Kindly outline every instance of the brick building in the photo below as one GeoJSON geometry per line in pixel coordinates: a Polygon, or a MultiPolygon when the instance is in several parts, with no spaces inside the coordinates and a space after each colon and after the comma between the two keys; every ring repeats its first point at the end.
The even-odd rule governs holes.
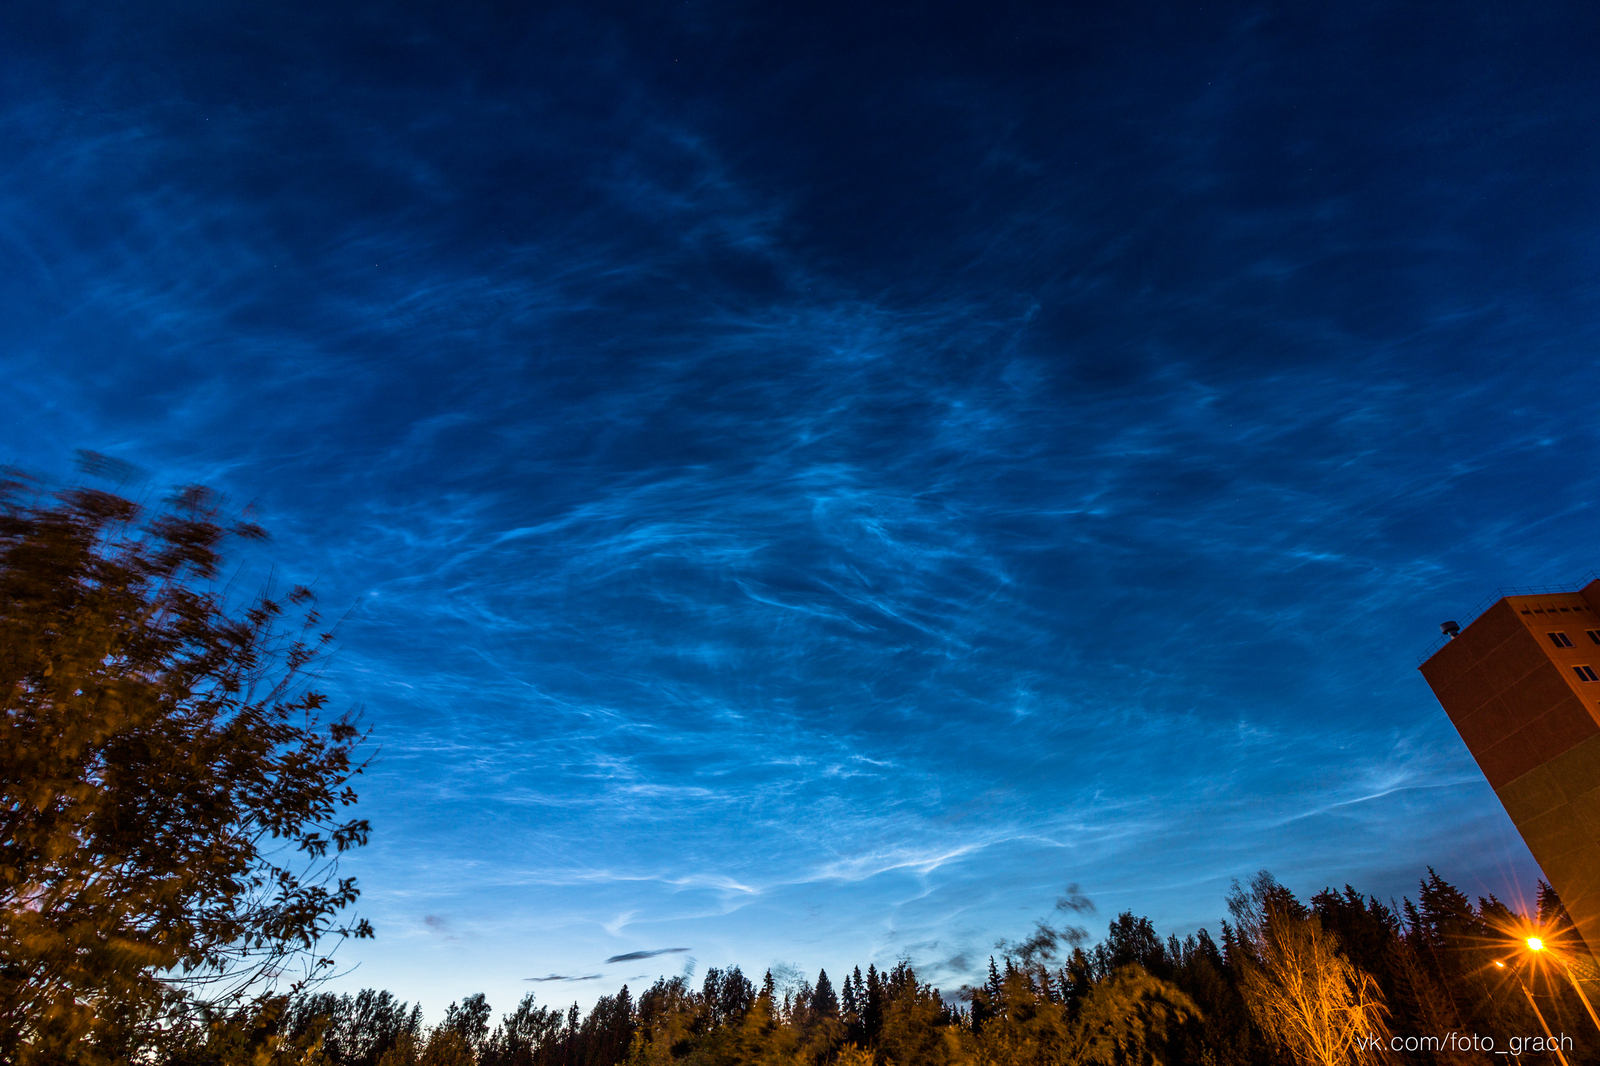
{"type": "Polygon", "coordinates": [[[1576,591],[1504,596],[1422,663],[1422,672],[1594,954],[1600,957],[1600,579],[1576,591]]]}

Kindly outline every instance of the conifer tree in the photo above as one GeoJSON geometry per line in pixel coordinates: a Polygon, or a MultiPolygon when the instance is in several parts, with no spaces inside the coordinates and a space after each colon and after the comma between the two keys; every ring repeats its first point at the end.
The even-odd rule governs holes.
{"type": "Polygon", "coordinates": [[[810,1001],[811,1009],[819,1014],[832,1017],[836,1017],[839,1013],[839,1002],[824,968],[819,973],[810,1001]]]}
{"type": "Polygon", "coordinates": [[[857,1046],[865,1043],[866,1037],[864,1018],[866,1007],[866,998],[863,977],[857,965],[850,976],[846,978],[844,1002],[844,1019],[846,1030],[846,1039],[857,1046]]]}
{"type": "Polygon", "coordinates": [[[876,1042],[882,1029],[885,997],[883,985],[874,964],[869,964],[866,979],[866,1003],[862,1019],[865,1039],[869,1042],[876,1042]]]}

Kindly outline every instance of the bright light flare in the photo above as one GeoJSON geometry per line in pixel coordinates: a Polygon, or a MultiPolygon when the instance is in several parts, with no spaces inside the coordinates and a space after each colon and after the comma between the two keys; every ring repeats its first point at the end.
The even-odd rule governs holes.
{"type": "Polygon", "coordinates": [[[1538,937],[1527,937],[1526,943],[1530,950],[1537,952],[1544,950],[1545,946],[1543,940],[1538,937]]]}

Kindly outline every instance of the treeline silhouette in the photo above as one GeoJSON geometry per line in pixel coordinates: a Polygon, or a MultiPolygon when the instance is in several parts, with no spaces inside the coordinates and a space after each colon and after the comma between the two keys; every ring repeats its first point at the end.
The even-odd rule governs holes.
{"type": "MultiPolygon", "coordinates": [[[[425,1027],[421,1009],[374,989],[354,995],[314,994],[268,1003],[246,1031],[220,1022],[187,1056],[194,1062],[226,1062],[230,1053],[254,1048],[255,1061],[320,1062],[340,1066],[737,1066],[748,1064],[911,1066],[1179,1063],[1276,1066],[1289,1063],[1404,1062],[1451,1064],[1507,1062],[1512,1038],[1523,1038],[1521,1062],[1557,1061],[1535,1043],[1549,1026],[1569,1064],[1600,1063],[1600,1036],[1578,989],[1594,967],[1554,891],[1541,885],[1537,915],[1521,915],[1492,896],[1474,901],[1430,870],[1416,898],[1391,905],[1347,886],[1301,901],[1265,873],[1234,889],[1219,936],[1160,937],[1149,919],[1122,912],[1092,947],[1084,930],[1041,922],[1026,941],[1000,944],[983,983],[948,995],[922,981],[908,960],[886,969],[854,967],[838,982],[826,972],[779,986],[770,971],[755,983],[736,966],[708,970],[696,988],[683,976],[661,978],[636,996],[626,987],[584,1012],[538,1005],[531,994],[497,1021],[483,994],[451,1004],[439,1025],[425,1027]],[[1524,943],[1532,930],[1549,949],[1535,955],[1524,943]]],[[[1087,902],[1068,896],[1061,908],[1081,911],[1087,902]]]]}

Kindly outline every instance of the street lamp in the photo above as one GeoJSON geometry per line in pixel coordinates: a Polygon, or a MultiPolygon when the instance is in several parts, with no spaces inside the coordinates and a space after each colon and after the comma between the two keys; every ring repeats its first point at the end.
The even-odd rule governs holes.
{"type": "MultiPolygon", "coordinates": [[[[1570,959],[1563,953],[1552,953],[1560,962],[1569,982],[1577,993],[1593,1023],[1600,1029],[1600,1018],[1572,971],[1570,959]]],[[[1526,945],[1537,959],[1539,953],[1549,950],[1542,939],[1536,935],[1525,938],[1526,945]]]]}
{"type": "MultiPolygon", "coordinates": [[[[1570,1066],[1535,1000],[1523,979],[1520,972],[1516,972],[1516,977],[1521,988],[1550,1043],[1551,1048],[1563,1066],[1570,1066]]],[[[1536,953],[1545,949],[1542,940],[1537,937],[1528,937],[1525,941],[1530,951],[1536,953]]],[[[1495,959],[1495,965],[1500,968],[1506,968],[1504,962],[1495,959]]]]}
{"type": "Polygon", "coordinates": [[[1560,1045],[1554,1036],[1535,1000],[1519,974],[1518,979],[1519,983],[1550,1043],[1550,1046],[1563,1066],[1570,1066],[1561,1050],[1560,1045]]]}

